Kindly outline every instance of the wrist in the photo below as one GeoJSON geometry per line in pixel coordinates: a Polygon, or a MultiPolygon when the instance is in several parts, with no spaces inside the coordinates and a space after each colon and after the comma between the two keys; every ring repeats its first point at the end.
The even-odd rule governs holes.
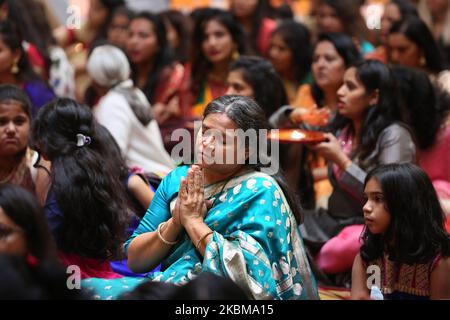
{"type": "Polygon", "coordinates": [[[348,158],[348,157],[344,155],[341,159],[339,165],[340,166],[342,170],[346,170],[352,163],[352,160],[348,158]]]}
{"type": "Polygon", "coordinates": [[[186,230],[189,229],[195,228],[202,225],[205,225],[204,221],[202,217],[193,217],[186,219],[182,222],[183,224],[183,226],[186,230]]]}
{"type": "Polygon", "coordinates": [[[167,222],[167,228],[172,230],[178,233],[183,229],[183,227],[180,223],[176,222],[174,218],[172,216],[167,222]]]}

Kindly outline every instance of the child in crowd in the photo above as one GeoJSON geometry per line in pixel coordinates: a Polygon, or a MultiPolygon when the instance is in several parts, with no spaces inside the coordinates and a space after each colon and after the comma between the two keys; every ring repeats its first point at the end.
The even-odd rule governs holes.
{"type": "Polygon", "coordinates": [[[444,215],[436,193],[430,180],[424,171],[412,164],[389,164],[379,166],[368,174],[365,180],[365,196],[367,200],[363,208],[366,226],[362,237],[363,243],[360,252],[355,258],[352,275],[352,299],[369,299],[370,280],[373,278],[368,270],[370,266],[378,267],[380,271],[378,282],[375,278],[373,284],[378,284],[385,299],[450,299],[450,238],[444,227],[444,215]]]}

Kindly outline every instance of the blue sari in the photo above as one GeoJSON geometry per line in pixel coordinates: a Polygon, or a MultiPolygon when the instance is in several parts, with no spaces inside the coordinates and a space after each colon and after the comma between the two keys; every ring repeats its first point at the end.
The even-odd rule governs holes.
{"type": "MultiPolygon", "coordinates": [[[[147,279],[172,283],[182,285],[193,279],[202,272],[207,271],[234,280],[252,299],[318,299],[317,286],[308,263],[300,233],[295,219],[281,189],[273,178],[266,174],[254,171],[235,177],[226,183],[220,182],[205,187],[205,198],[213,200],[214,204],[203,221],[215,232],[206,247],[204,257],[198,252],[187,234],[183,234],[183,240],[173,247],[161,265],[161,271],[149,274],[147,279]]],[[[125,244],[126,250],[133,239],[143,233],[155,231],[160,223],[168,220],[171,216],[170,210],[175,206],[181,177],[187,175],[188,166],[182,166],[175,169],[162,181],[145,216],[132,236],[125,244]]],[[[82,281],[83,287],[94,291],[95,297],[101,299],[115,299],[122,293],[137,286],[143,279],[124,278],[111,280],[97,279],[87,279],[82,281]]]]}

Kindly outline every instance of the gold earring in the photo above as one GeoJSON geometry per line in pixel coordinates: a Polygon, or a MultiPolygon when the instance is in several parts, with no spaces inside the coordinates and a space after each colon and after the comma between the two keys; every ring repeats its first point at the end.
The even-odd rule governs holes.
{"type": "Polygon", "coordinates": [[[240,55],[239,51],[236,49],[235,48],[232,54],[232,60],[236,60],[239,59],[240,55]]]}
{"type": "Polygon", "coordinates": [[[422,55],[420,59],[420,66],[424,67],[425,65],[426,67],[426,58],[422,55]]]}
{"type": "Polygon", "coordinates": [[[11,73],[14,74],[18,74],[20,70],[19,71],[18,62],[17,60],[14,60],[13,64],[11,68],[11,73]]]}

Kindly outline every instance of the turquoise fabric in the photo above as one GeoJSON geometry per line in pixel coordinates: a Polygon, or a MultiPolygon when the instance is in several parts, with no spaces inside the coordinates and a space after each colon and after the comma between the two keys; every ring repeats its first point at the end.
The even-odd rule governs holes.
{"type": "MultiPolygon", "coordinates": [[[[196,249],[189,237],[185,233],[183,240],[172,248],[167,258],[162,262],[161,271],[150,274],[148,278],[155,281],[162,281],[183,285],[203,271],[208,271],[231,279],[237,283],[254,299],[317,299],[317,287],[308,264],[297,225],[281,190],[275,180],[266,174],[253,172],[235,178],[228,182],[222,191],[223,183],[220,182],[205,188],[205,196],[214,201],[214,205],[209,211],[204,221],[215,233],[207,245],[204,258],[196,249]]],[[[162,182],[156,193],[149,210],[132,236],[125,244],[126,250],[132,240],[142,233],[155,231],[158,225],[171,217],[170,208],[176,199],[181,177],[187,175],[188,166],[182,166],[172,171],[162,182]]],[[[83,285],[95,292],[96,298],[103,299],[113,299],[125,291],[130,290],[140,283],[139,279],[123,278],[106,280],[102,279],[91,279],[83,280],[83,285]]]]}

